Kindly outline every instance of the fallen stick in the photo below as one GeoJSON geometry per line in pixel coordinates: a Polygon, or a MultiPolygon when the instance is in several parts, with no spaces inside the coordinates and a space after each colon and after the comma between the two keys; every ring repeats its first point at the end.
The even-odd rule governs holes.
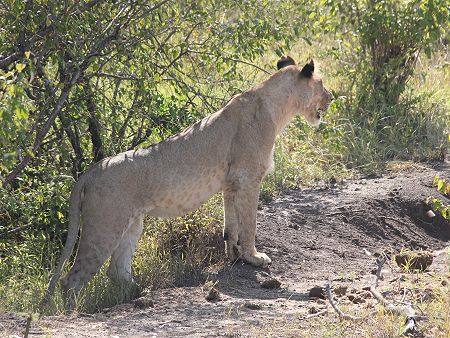
{"type": "Polygon", "coordinates": [[[416,317],[415,311],[410,304],[405,304],[402,306],[396,306],[385,299],[382,295],[376,288],[378,286],[378,282],[381,278],[381,271],[383,266],[387,260],[386,255],[381,259],[377,259],[377,266],[376,277],[375,282],[370,285],[370,291],[375,299],[385,308],[385,310],[393,314],[402,316],[406,316],[405,326],[402,335],[404,335],[416,331],[416,326],[415,328],[416,321],[415,317],[416,317]]]}
{"type": "Polygon", "coordinates": [[[319,316],[328,312],[328,309],[325,309],[323,310],[313,314],[310,314],[304,317],[303,317],[299,319],[304,320],[319,316]]]}
{"type": "Polygon", "coordinates": [[[333,216],[343,214],[355,213],[367,211],[363,209],[359,209],[357,210],[346,210],[334,212],[326,214],[324,215],[328,217],[330,216],[333,216]]]}
{"type": "Polygon", "coordinates": [[[341,311],[337,305],[334,301],[333,296],[331,291],[330,282],[327,282],[326,285],[326,292],[329,302],[335,311],[338,315],[341,320],[346,319],[344,320],[359,321],[363,319],[360,317],[356,317],[351,315],[345,314],[342,310],[341,311]]]}

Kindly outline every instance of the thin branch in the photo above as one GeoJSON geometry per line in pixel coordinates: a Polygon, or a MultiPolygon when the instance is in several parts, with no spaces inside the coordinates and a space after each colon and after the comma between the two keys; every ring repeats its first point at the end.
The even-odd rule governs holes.
{"type": "Polygon", "coordinates": [[[79,78],[82,69],[78,69],[73,75],[70,82],[66,84],[61,93],[51,114],[45,124],[42,128],[38,133],[36,137],[31,150],[22,160],[5,178],[2,184],[4,188],[12,182],[15,178],[27,165],[36,154],[55,119],[58,115],[62,108],[73,86],[79,78]]]}
{"type": "Polygon", "coordinates": [[[116,26],[113,30],[113,32],[105,37],[96,41],[87,56],[79,66],[77,70],[74,71],[70,80],[65,84],[57,101],[56,102],[52,112],[43,127],[37,134],[31,150],[21,161],[5,178],[2,185],[5,189],[28,164],[36,154],[55,119],[58,115],[63,107],[73,87],[80,77],[83,72],[84,72],[91,62],[92,58],[99,54],[107,45],[118,37],[120,26],[116,26]]]}
{"type": "Polygon", "coordinates": [[[402,334],[410,333],[415,331],[416,329],[415,325],[416,321],[415,317],[416,317],[415,311],[410,304],[405,304],[402,306],[396,306],[386,300],[383,296],[376,288],[381,277],[381,272],[383,266],[387,260],[386,256],[381,259],[377,259],[377,266],[376,277],[374,282],[370,287],[370,291],[375,299],[385,308],[385,310],[393,314],[402,316],[406,316],[405,326],[402,334]]]}
{"type": "Polygon", "coordinates": [[[119,80],[125,80],[134,81],[139,80],[143,80],[145,79],[141,77],[137,77],[133,75],[123,74],[120,73],[116,74],[112,74],[100,72],[96,72],[94,73],[90,73],[85,75],[84,78],[88,79],[89,78],[96,77],[111,78],[119,80]]]}
{"type": "Polygon", "coordinates": [[[329,302],[341,320],[344,320],[359,321],[363,319],[361,317],[357,317],[346,314],[341,310],[339,308],[335,302],[331,291],[330,282],[326,282],[326,292],[329,302]]]}
{"type": "Polygon", "coordinates": [[[101,34],[104,34],[109,31],[109,30],[114,24],[118,19],[123,12],[125,11],[126,7],[124,7],[126,6],[122,7],[116,15],[111,21],[108,25],[103,31],[101,34]]]}
{"type": "Polygon", "coordinates": [[[34,223],[32,222],[26,224],[10,230],[6,231],[0,233],[1,236],[0,237],[2,237],[14,234],[18,232],[20,232],[26,229],[30,228],[34,226],[34,223]]]}
{"type": "Polygon", "coordinates": [[[310,314],[304,317],[300,318],[302,320],[306,320],[312,318],[317,317],[328,312],[328,309],[325,309],[316,313],[310,314]]]}
{"type": "Polygon", "coordinates": [[[391,217],[387,216],[378,216],[381,218],[385,220],[391,220],[399,223],[406,226],[410,232],[414,233],[418,238],[422,237],[422,235],[421,235],[412,229],[408,223],[396,218],[391,217]]]}
{"type": "Polygon", "coordinates": [[[329,213],[324,216],[333,216],[343,214],[355,213],[362,212],[366,211],[367,210],[359,209],[357,210],[347,210],[336,212],[329,213]]]}
{"type": "MultiPolygon", "coordinates": [[[[248,65],[253,67],[265,73],[270,75],[271,73],[263,68],[251,62],[226,56],[222,54],[219,55],[222,59],[231,61],[248,65]]],[[[198,54],[203,54],[211,56],[218,56],[216,55],[215,54],[208,52],[198,51],[189,49],[187,50],[191,53],[198,54]]]]}
{"type": "Polygon", "coordinates": [[[0,69],[7,70],[8,67],[14,62],[19,59],[19,57],[24,53],[18,52],[16,52],[6,57],[2,57],[0,60],[0,69]]]}

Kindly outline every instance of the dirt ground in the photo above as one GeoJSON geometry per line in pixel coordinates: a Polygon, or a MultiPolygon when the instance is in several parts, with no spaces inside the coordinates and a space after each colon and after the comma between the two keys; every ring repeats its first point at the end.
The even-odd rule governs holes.
{"type": "MultiPolygon", "coordinates": [[[[450,179],[450,163],[442,163],[434,166],[412,165],[382,177],[347,181],[327,186],[290,191],[259,210],[257,248],[271,256],[273,263],[269,268],[256,268],[240,263],[213,268],[209,272],[209,282],[200,286],[163,289],[149,293],[137,303],[123,304],[96,314],[80,314],[69,316],[42,317],[31,322],[30,336],[79,337],[167,337],[190,336],[194,337],[313,336],[321,334],[308,334],[308,318],[324,315],[335,321],[336,315],[326,301],[309,295],[312,286],[323,286],[330,280],[337,296],[340,289],[347,298],[352,294],[356,295],[352,302],[347,300],[349,312],[371,303],[364,290],[372,281],[376,255],[383,253],[393,254],[403,248],[431,251],[435,260],[424,276],[440,276],[449,283],[448,261],[449,255],[445,250],[450,240],[450,223],[439,216],[431,218],[426,214],[429,209],[424,202],[427,196],[440,196],[432,184],[434,175],[450,179]],[[218,290],[217,300],[208,301],[206,297],[212,285],[218,290]],[[296,327],[298,331],[293,331],[287,327],[296,327]]],[[[0,318],[0,335],[23,336],[27,317],[4,313],[0,318]]]]}

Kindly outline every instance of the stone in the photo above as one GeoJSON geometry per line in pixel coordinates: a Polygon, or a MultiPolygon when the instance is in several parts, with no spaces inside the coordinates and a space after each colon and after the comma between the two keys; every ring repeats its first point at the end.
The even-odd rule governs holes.
{"type": "Polygon", "coordinates": [[[262,305],[260,304],[250,302],[246,302],[245,304],[244,302],[244,307],[251,310],[262,310],[262,305]]]}
{"type": "Polygon", "coordinates": [[[261,283],[261,287],[267,289],[276,289],[280,288],[281,284],[281,282],[274,278],[270,278],[265,280],[261,283]]]}
{"type": "Polygon", "coordinates": [[[152,308],[154,307],[154,303],[152,299],[148,297],[141,297],[132,301],[132,304],[133,302],[135,308],[146,308],[150,307],[152,308]]]}
{"type": "Polygon", "coordinates": [[[214,287],[211,287],[211,288],[209,291],[207,296],[205,297],[207,301],[212,302],[216,302],[221,300],[221,296],[219,291],[214,287]]]}
{"type": "Polygon", "coordinates": [[[311,288],[309,292],[309,297],[312,298],[316,298],[325,299],[325,291],[323,287],[319,286],[315,286],[311,288]]]}

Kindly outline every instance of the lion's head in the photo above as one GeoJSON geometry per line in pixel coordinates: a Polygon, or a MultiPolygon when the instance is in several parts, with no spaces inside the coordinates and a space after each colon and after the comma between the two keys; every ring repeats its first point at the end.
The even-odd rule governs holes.
{"type": "Polygon", "coordinates": [[[331,92],[324,87],[322,80],[319,74],[315,73],[314,61],[312,60],[302,68],[298,67],[295,62],[291,57],[287,56],[288,57],[282,57],[277,63],[278,70],[282,69],[283,72],[288,72],[293,73],[295,80],[305,85],[295,86],[294,92],[290,95],[294,102],[293,103],[298,114],[302,115],[310,125],[317,126],[320,124],[322,114],[329,106],[333,98],[331,92]]]}

